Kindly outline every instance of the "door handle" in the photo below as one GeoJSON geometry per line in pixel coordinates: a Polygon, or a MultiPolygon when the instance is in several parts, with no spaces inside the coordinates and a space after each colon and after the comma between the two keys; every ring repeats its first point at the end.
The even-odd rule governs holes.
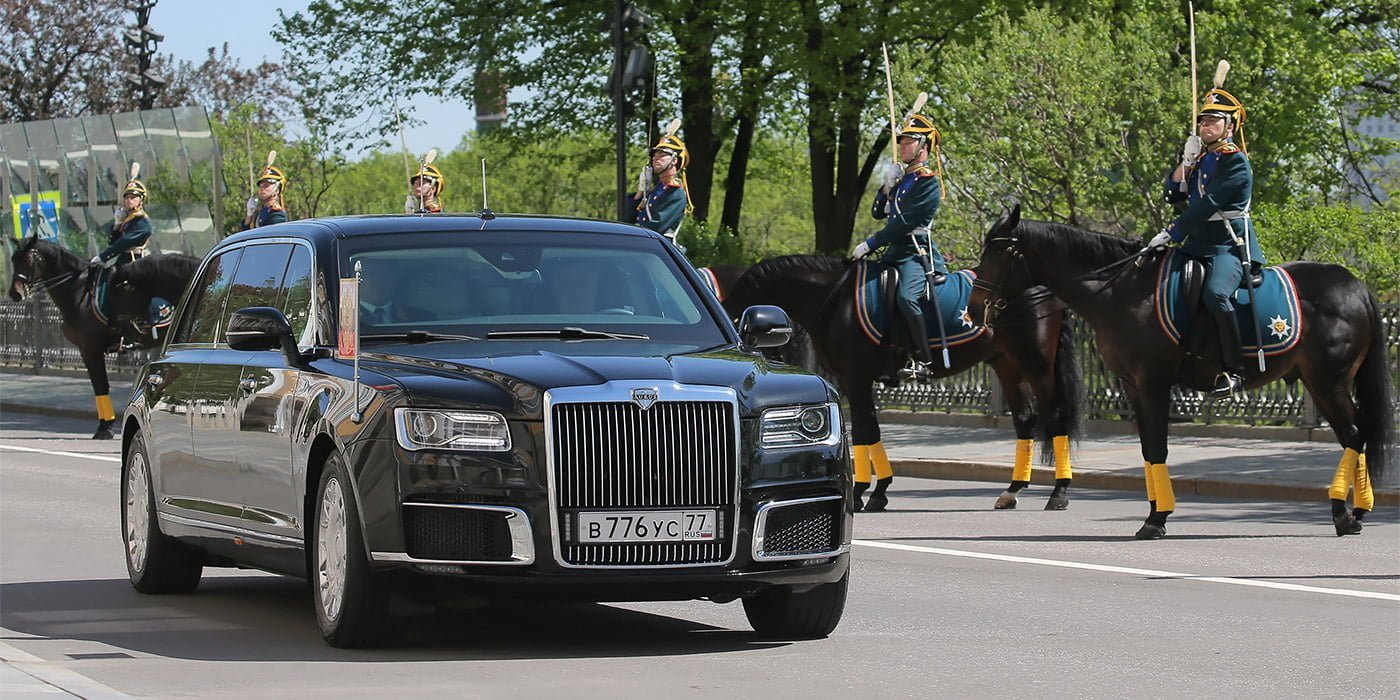
{"type": "Polygon", "coordinates": [[[163,385],[164,381],[163,377],[158,374],[149,374],[145,380],[149,387],[155,389],[160,387],[163,385]]]}
{"type": "Polygon", "coordinates": [[[252,393],[258,389],[258,383],[256,379],[251,377],[246,377],[241,379],[239,385],[240,390],[246,393],[252,393]]]}

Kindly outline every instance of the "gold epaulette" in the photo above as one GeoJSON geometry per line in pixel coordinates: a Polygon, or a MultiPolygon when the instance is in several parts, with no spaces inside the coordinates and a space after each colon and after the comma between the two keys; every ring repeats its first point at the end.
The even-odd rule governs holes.
{"type": "Polygon", "coordinates": [[[1241,151],[1240,147],[1236,144],[1232,142],[1224,142],[1210,149],[1213,152],[1220,154],[1224,154],[1237,153],[1241,151]]]}
{"type": "Polygon", "coordinates": [[[936,172],[931,168],[925,164],[914,167],[910,172],[911,173],[919,177],[930,177],[936,175],[936,172]]]}

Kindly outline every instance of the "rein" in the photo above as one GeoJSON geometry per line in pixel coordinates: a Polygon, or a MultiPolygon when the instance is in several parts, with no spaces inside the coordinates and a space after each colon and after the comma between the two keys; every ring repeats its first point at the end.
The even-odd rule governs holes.
{"type": "MultiPolygon", "coordinates": [[[[1098,295],[1116,283],[1128,268],[1128,264],[1140,260],[1155,249],[1145,247],[1133,254],[1072,278],[1071,282],[1086,281],[1116,268],[1116,272],[1105,280],[1103,284],[1090,295],[1098,295]]],[[[993,326],[992,320],[995,316],[992,312],[994,307],[998,313],[1004,312],[1009,304],[1006,298],[1002,296],[1000,290],[1001,284],[990,282],[979,276],[973,283],[973,287],[987,292],[993,297],[984,302],[984,321],[989,328],[993,326]]],[[[1016,239],[1012,237],[994,239],[988,242],[988,246],[995,241],[1006,241],[1006,252],[1016,261],[1029,276],[1029,271],[1023,254],[1015,248],[1016,239]]],[[[1047,289],[1024,298],[1027,307],[1034,308],[1053,298],[1054,294],[1047,289]]],[[[1030,323],[1062,312],[1063,308],[1051,311],[1024,319],[1016,318],[1014,323],[1030,323]]]]}

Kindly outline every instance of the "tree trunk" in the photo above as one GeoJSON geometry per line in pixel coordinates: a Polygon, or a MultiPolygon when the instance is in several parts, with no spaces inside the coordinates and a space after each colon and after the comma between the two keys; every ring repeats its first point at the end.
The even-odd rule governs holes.
{"type": "Polygon", "coordinates": [[[748,164],[752,150],[756,119],[751,115],[746,114],[739,118],[737,131],[726,178],[725,196],[720,227],[736,234],[739,231],[748,164]]]}
{"type": "Polygon", "coordinates": [[[685,173],[687,189],[694,209],[691,215],[696,221],[707,221],[713,185],[714,166],[720,140],[714,132],[714,67],[712,55],[716,29],[713,13],[701,3],[687,3],[681,15],[681,21],[673,24],[678,51],[683,137],[691,157],[685,173]]]}

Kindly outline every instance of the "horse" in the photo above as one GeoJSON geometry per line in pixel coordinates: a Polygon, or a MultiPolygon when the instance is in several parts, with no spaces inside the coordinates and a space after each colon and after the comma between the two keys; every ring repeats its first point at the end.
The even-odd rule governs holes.
{"type": "Polygon", "coordinates": [[[104,353],[112,346],[127,343],[143,347],[153,347],[163,340],[143,322],[153,296],[176,302],[180,299],[199,265],[200,259],[180,254],[159,254],[147,256],[116,269],[107,282],[113,311],[110,323],[103,323],[93,311],[94,278],[98,270],[79,256],[35,236],[28,236],[11,255],[13,274],[8,296],[15,301],[22,301],[34,291],[47,291],[62,316],[62,333],[67,340],[78,348],[95,394],[99,422],[92,439],[112,439],[116,416],[111,399],[104,353]]]}
{"type": "MultiPolygon", "coordinates": [[[[895,375],[908,359],[907,350],[894,350],[870,340],[858,325],[855,295],[857,280],[851,261],[818,255],[791,255],[766,260],[751,268],[737,281],[723,303],[732,314],[754,304],[777,304],[808,331],[817,361],[848,398],[855,466],[857,511],[878,512],[886,509],[893,472],[883,445],[874,400],[874,382],[895,375]],[[877,481],[868,501],[861,503],[861,496],[869,486],[872,467],[877,481]]],[[[985,362],[995,371],[1011,413],[1017,438],[1012,481],[993,506],[997,509],[1016,508],[1019,491],[1029,484],[1034,440],[1039,427],[1044,458],[1054,455],[1056,482],[1044,509],[1065,510],[1069,505],[1068,490],[1072,477],[1069,442],[1078,436],[1081,380],[1070,329],[1062,310],[1026,318],[1020,323],[981,333],[972,340],[949,348],[949,369],[934,364],[934,377],[952,376],[985,362]]]]}
{"type": "MultiPolygon", "coordinates": [[[[804,368],[809,371],[821,373],[822,369],[816,359],[815,351],[806,330],[799,324],[794,324],[794,332],[789,341],[781,346],[762,349],[763,354],[769,359],[804,368]]],[[[726,309],[735,322],[746,307],[739,308],[727,303],[726,299],[744,273],[750,270],[749,266],[733,264],[717,264],[696,269],[705,284],[726,309]]]]}
{"type": "MultiPolygon", "coordinates": [[[[1169,333],[1171,318],[1162,315],[1157,297],[1165,263],[1143,264],[1158,253],[1125,239],[1054,223],[1021,220],[1018,205],[1002,215],[986,234],[971,304],[983,322],[997,328],[999,307],[1029,287],[1041,284],[1093,327],[1105,365],[1118,376],[1135,413],[1145,468],[1149,514],[1135,537],[1155,540],[1166,535],[1165,522],[1176,506],[1167,467],[1170,391],[1174,385],[1209,392],[1218,369],[1219,343],[1212,326],[1205,337],[1180,342],[1169,333]]],[[[1371,481],[1381,479],[1395,443],[1391,380],[1387,367],[1385,337],[1377,300],[1363,282],[1339,265],[1300,261],[1286,263],[1269,272],[1281,285],[1286,277],[1296,290],[1297,321],[1290,325],[1282,316],[1268,320],[1268,327],[1288,336],[1291,347],[1278,346],[1263,367],[1247,361],[1245,388],[1256,387],[1274,380],[1302,381],[1344,451],[1329,492],[1336,535],[1360,534],[1364,515],[1374,506],[1371,481]],[[1354,485],[1353,510],[1346,511],[1347,490],[1354,485]]],[[[1260,353],[1271,337],[1258,330],[1245,340],[1259,339],[1260,353]]]]}

